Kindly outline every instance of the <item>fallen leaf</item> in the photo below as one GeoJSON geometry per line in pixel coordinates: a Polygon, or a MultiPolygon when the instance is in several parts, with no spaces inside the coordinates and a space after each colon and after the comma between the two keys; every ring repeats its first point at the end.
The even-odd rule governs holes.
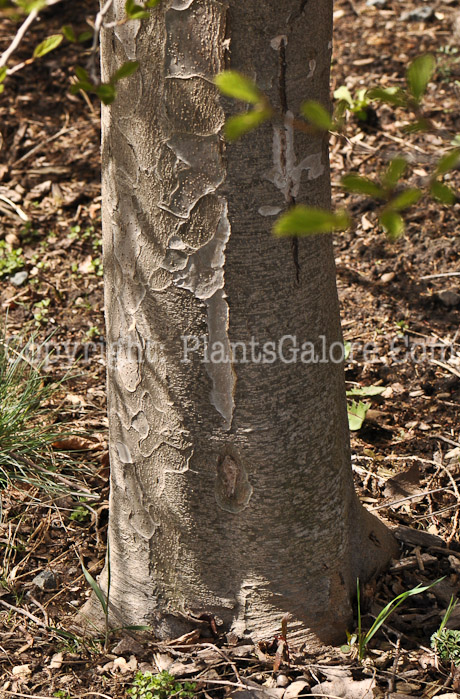
{"type": "Polygon", "coordinates": [[[372,688],[374,685],[374,679],[372,678],[356,681],[350,676],[338,676],[312,687],[311,692],[314,695],[330,695],[346,699],[369,699],[372,695],[372,688]]]}
{"type": "Polygon", "coordinates": [[[302,696],[302,692],[309,691],[309,687],[308,683],[304,680],[299,680],[290,684],[287,688],[284,694],[283,699],[295,699],[300,696],[302,696]]]}
{"type": "Polygon", "coordinates": [[[63,440],[58,440],[52,443],[52,447],[59,450],[64,451],[69,451],[96,450],[100,448],[100,443],[90,440],[86,438],[75,436],[70,437],[62,439],[63,440]]]}
{"type": "MultiPolygon", "coordinates": [[[[385,483],[384,494],[385,498],[394,498],[399,499],[408,497],[412,498],[412,502],[417,502],[424,498],[423,490],[420,485],[420,469],[417,462],[413,462],[409,468],[388,479],[385,483]],[[413,497],[419,495],[419,497],[413,497]]],[[[393,507],[401,506],[405,503],[401,503],[393,507]]]]}
{"type": "Polygon", "coordinates": [[[58,652],[53,655],[50,661],[49,666],[50,669],[60,669],[62,665],[63,661],[63,654],[62,652],[58,652]]]}

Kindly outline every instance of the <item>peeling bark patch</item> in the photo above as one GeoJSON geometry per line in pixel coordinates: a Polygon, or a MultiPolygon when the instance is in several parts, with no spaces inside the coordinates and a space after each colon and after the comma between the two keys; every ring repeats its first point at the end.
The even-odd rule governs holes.
{"type": "Polygon", "coordinates": [[[225,12],[224,8],[211,0],[201,0],[201,2],[187,2],[187,0],[174,0],[174,4],[165,14],[166,30],[167,34],[166,53],[168,58],[167,71],[168,77],[185,77],[200,76],[212,81],[215,74],[222,70],[221,54],[222,50],[222,43],[225,38],[225,12]]]}
{"type": "Polygon", "coordinates": [[[217,472],[215,486],[215,495],[217,503],[221,509],[233,513],[237,513],[243,510],[248,504],[254,490],[248,480],[248,475],[246,470],[239,460],[227,453],[220,458],[217,467],[217,472]]]}
{"type": "Polygon", "coordinates": [[[220,347],[224,355],[228,358],[228,362],[206,362],[205,367],[213,385],[210,398],[212,404],[224,419],[226,429],[230,429],[234,410],[234,398],[236,375],[232,366],[232,358],[230,342],[228,336],[229,310],[224,291],[224,276],[225,250],[230,234],[230,226],[227,214],[227,202],[221,199],[221,217],[214,236],[200,248],[188,256],[187,263],[174,273],[174,282],[176,286],[189,290],[199,299],[204,301],[207,307],[208,325],[208,338],[210,347],[220,347]]]}
{"type": "Polygon", "coordinates": [[[118,441],[116,443],[116,447],[120,461],[124,464],[128,464],[133,463],[133,460],[129,448],[125,443],[118,441]]]}

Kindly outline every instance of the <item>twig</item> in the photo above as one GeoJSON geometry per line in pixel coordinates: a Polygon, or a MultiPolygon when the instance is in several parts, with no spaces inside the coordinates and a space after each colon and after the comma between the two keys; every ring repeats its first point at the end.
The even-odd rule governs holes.
{"type": "Polygon", "coordinates": [[[426,491],[423,491],[389,503],[380,505],[375,507],[369,508],[372,512],[378,510],[391,507],[414,499],[420,497],[424,497],[430,494],[439,492],[448,491],[451,486],[439,488],[426,491]]]}
{"type": "Polygon", "coordinates": [[[104,17],[108,12],[113,4],[114,0],[108,0],[103,6],[96,16],[94,24],[93,37],[89,60],[89,75],[94,84],[98,82],[98,77],[96,73],[96,59],[100,33],[104,17]]]}
{"type": "Polygon", "coordinates": [[[459,378],[460,378],[460,371],[459,371],[450,365],[448,364],[435,359],[431,359],[431,362],[436,365],[442,368],[451,373],[459,378]]]}
{"type": "Polygon", "coordinates": [[[427,280],[439,278],[451,277],[456,276],[460,276],[460,272],[446,272],[448,273],[443,273],[427,275],[420,277],[420,280],[427,280]]]}
{"type": "Polygon", "coordinates": [[[13,606],[1,599],[0,600],[0,604],[11,610],[23,615],[29,618],[35,623],[44,629],[48,630],[47,625],[43,623],[40,619],[32,614],[26,610],[13,606]]]}
{"type": "Polygon", "coordinates": [[[0,194],[0,200],[8,204],[23,221],[28,222],[29,218],[21,208],[10,199],[4,195],[0,194]]]}
{"type": "Polygon", "coordinates": [[[77,127],[72,127],[70,128],[64,127],[57,132],[57,133],[50,137],[39,143],[18,159],[11,165],[15,166],[24,161],[41,149],[46,145],[57,139],[66,133],[72,132],[77,130],[77,127]]]}
{"type": "MultiPolygon", "coordinates": [[[[32,10],[28,15],[18,30],[13,40],[8,48],[3,53],[0,57],[0,67],[5,66],[11,56],[18,47],[31,25],[39,15],[39,10],[32,10]]],[[[48,0],[46,6],[48,7],[61,2],[61,0],[48,0]]]]}

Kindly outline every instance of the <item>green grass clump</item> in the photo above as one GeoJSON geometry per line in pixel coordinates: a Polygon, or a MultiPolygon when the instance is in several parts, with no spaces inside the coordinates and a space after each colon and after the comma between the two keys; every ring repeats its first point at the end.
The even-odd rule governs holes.
{"type": "Polygon", "coordinates": [[[50,406],[50,400],[60,387],[60,382],[51,382],[41,374],[43,360],[39,361],[41,345],[37,347],[34,335],[26,342],[23,337],[7,338],[4,328],[0,332],[0,489],[3,489],[13,482],[21,482],[52,492],[82,492],[81,483],[71,474],[65,477],[57,473],[65,466],[71,466],[75,471],[76,463],[71,457],[52,448],[53,442],[66,436],[62,424],[56,421],[56,410],[50,406]]]}

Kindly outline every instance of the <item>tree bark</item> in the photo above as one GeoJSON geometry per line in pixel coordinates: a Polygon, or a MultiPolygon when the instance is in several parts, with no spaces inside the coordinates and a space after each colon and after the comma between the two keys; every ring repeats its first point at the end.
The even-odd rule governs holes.
{"type": "MultiPolygon", "coordinates": [[[[211,614],[238,635],[269,639],[280,630],[281,617],[289,612],[291,643],[340,641],[351,620],[351,601],[358,577],[366,579],[382,568],[397,548],[389,531],[361,507],[353,490],[342,362],[328,359],[340,357],[341,335],[331,237],[317,236],[298,241],[277,240],[270,234],[276,213],[298,201],[327,208],[331,200],[326,137],[294,133],[289,121],[305,98],[328,104],[332,1],[166,0],[146,20],[128,22],[102,32],[102,68],[105,81],[127,60],[138,60],[141,68],[132,76],[119,82],[116,102],[103,109],[103,217],[106,300],[111,477],[109,535],[111,616],[116,625],[150,623],[159,637],[171,637],[193,627],[200,614],[211,614]],[[282,116],[229,146],[220,134],[226,115],[242,106],[221,98],[213,85],[213,76],[229,66],[254,78],[282,116]],[[290,350],[310,342],[294,357],[290,350]]],[[[108,22],[124,19],[124,0],[115,0],[108,22]]],[[[107,565],[100,586],[108,588],[107,565]]]]}

